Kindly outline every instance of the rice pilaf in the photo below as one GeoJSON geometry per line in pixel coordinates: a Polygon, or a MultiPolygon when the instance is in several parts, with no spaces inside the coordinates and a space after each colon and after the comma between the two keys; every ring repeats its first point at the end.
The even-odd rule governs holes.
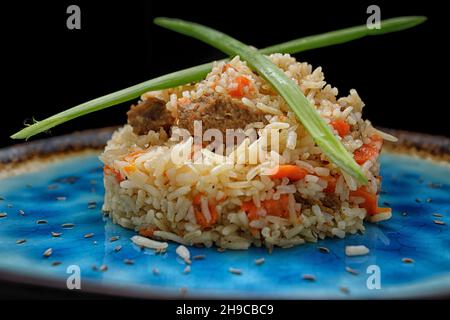
{"type": "Polygon", "coordinates": [[[339,237],[364,231],[364,219],[378,217],[374,222],[390,218],[390,209],[377,207],[377,198],[380,188],[379,165],[378,158],[383,139],[390,140],[395,138],[374,128],[369,121],[362,119],[363,102],[353,88],[347,97],[338,98],[338,90],[325,82],[321,67],[313,69],[311,65],[298,62],[288,54],[273,54],[268,57],[293,80],[361,167],[369,182],[365,187],[328,160],[282,98],[259,76],[237,57],[228,62],[217,62],[205,80],[193,85],[146,93],[141,97],[143,102],[155,99],[163,101],[165,116],[174,120],[169,130],[149,130],[146,134],[136,133],[136,118],[115,132],[100,158],[105,165],[104,173],[105,197],[103,210],[109,212],[114,222],[137,231],[143,236],[158,240],[170,240],[185,245],[217,246],[230,249],[248,249],[251,245],[271,247],[275,246],[288,247],[329,237],[339,237]],[[207,128],[215,116],[199,102],[206,98],[230,101],[228,108],[238,105],[238,115],[225,114],[221,120],[223,126],[231,121],[239,122],[246,118],[261,121],[249,122],[242,129],[245,138],[228,152],[220,153],[211,151],[203,142],[198,146],[192,138],[180,141],[180,125],[189,126],[189,117],[183,119],[183,113],[188,107],[192,113],[204,108],[203,117],[212,117],[204,122],[207,128]],[[202,162],[193,161],[173,162],[173,154],[182,151],[190,156],[193,144],[197,146],[202,162]],[[260,139],[275,131],[278,139],[269,138],[265,143],[260,139]],[[272,171],[275,162],[279,171],[272,171]]]}

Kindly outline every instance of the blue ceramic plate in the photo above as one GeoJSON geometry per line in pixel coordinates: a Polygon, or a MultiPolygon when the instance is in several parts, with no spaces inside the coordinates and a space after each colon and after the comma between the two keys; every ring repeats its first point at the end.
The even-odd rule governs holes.
{"type": "MultiPolygon", "coordinates": [[[[219,252],[214,248],[191,248],[191,256],[202,255],[204,259],[192,261],[190,274],[183,273],[186,266],[175,254],[176,244],[170,244],[166,253],[158,254],[151,250],[144,250],[132,244],[129,239],[134,233],[111,223],[101,212],[103,191],[102,182],[102,166],[97,157],[99,151],[67,154],[55,161],[41,163],[38,171],[24,173],[0,179],[0,261],[0,277],[50,286],[65,288],[67,279],[75,266],[80,269],[81,290],[129,296],[160,297],[254,298],[406,298],[450,294],[450,167],[448,163],[428,160],[403,153],[385,152],[382,156],[383,193],[380,200],[393,208],[393,218],[377,225],[368,223],[365,234],[350,236],[342,240],[329,239],[288,249],[276,249],[270,254],[263,248],[252,248],[247,251],[231,251],[219,252]],[[367,256],[347,257],[344,253],[345,246],[363,244],[371,250],[367,256]],[[241,275],[229,273],[229,267],[243,270],[241,275]],[[50,247],[53,253],[47,258],[42,254],[50,247]],[[264,264],[256,265],[255,259],[265,258],[264,264]],[[329,249],[328,253],[318,248],[325,247],[329,249]],[[61,234],[52,237],[52,232],[61,234]]],[[[79,148],[89,146],[93,140],[84,141],[83,135],[60,138],[49,144],[45,142],[11,148],[0,152],[1,172],[12,173],[23,167],[24,159],[32,155],[53,152],[55,148],[48,145],[75,145],[79,148]]],[[[95,133],[99,146],[107,138],[108,133],[95,133]]]]}

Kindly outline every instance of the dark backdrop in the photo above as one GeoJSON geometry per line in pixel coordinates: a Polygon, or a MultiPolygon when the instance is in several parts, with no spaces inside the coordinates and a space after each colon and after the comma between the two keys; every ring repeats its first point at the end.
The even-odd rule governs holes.
{"type": "MultiPolygon", "coordinates": [[[[375,125],[445,135],[449,135],[448,120],[445,114],[448,104],[444,66],[447,70],[448,50],[444,48],[447,30],[444,10],[437,2],[423,1],[416,3],[408,1],[383,2],[299,1],[275,1],[271,4],[261,1],[133,1],[114,2],[66,0],[55,2],[19,2],[2,6],[2,89],[0,147],[18,142],[7,138],[33,117],[41,119],[77,104],[165,73],[223,57],[220,52],[199,42],[152,25],[152,18],[160,15],[183,18],[212,26],[257,47],[262,47],[299,37],[365,23],[367,6],[374,3],[380,5],[382,19],[403,15],[426,15],[430,18],[424,25],[403,32],[362,39],[350,43],[296,54],[297,59],[323,67],[327,82],[339,88],[340,94],[347,95],[349,89],[356,88],[366,104],[365,114],[375,125]],[[67,30],[66,25],[66,7],[77,3],[81,8],[81,30],[67,30]]],[[[80,118],[51,130],[51,136],[87,128],[123,124],[126,120],[125,114],[130,102],[80,118]]]]}

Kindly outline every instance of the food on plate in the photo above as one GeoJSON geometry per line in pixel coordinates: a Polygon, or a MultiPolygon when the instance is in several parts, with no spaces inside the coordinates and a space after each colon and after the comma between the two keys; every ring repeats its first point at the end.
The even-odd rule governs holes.
{"type": "MultiPolygon", "coordinates": [[[[140,96],[140,100],[127,111],[128,122],[113,134],[100,158],[104,164],[104,178],[105,194],[103,210],[109,213],[114,222],[138,232],[133,241],[144,246],[165,250],[168,240],[187,245],[217,246],[232,249],[248,249],[251,245],[288,247],[328,237],[339,237],[364,231],[364,219],[374,222],[390,219],[391,209],[377,206],[381,183],[379,156],[384,140],[396,141],[394,137],[375,128],[362,115],[364,104],[355,90],[340,98],[337,88],[326,83],[322,69],[297,60],[289,54],[357,39],[364,36],[397,31],[412,27],[425,21],[425,17],[401,17],[383,21],[381,30],[371,30],[361,26],[295,40],[258,50],[211,28],[180,20],[164,18],[155,19],[156,24],[206,42],[227,54],[230,58],[172,73],[85,103],[33,124],[15,134],[12,138],[27,138],[72,119],[140,96]]],[[[176,253],[189,258],[187,248],[181,245],[176,253]]]]}

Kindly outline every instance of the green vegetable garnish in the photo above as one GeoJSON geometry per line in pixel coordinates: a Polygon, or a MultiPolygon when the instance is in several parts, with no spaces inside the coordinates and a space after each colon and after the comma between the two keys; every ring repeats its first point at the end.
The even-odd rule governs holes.
{"type": "MultiPolygon", "coordinates": [[[[50,129],[58,125],[84,115],[110,107],[136,98],[148,91],[159,90],[178,86],[202,80],[211,71],[212,63],[207,63],[202,65],[167,74],[121,90],[95,99],[66,110],[43,120],[30,125],[10,137],[14,139],[27,139],[32,136],[50,129]]],[[[274,53],[294,53],[337,44],[357,39],[365,36],[374,35],[398,31],[412,27],[425,21],[426,17],[416,16],[402,17],[386,20],[381,22],[381,29],[370,30],[364,25],[339,30],[322,34],[301,38],[273,46],[260,50],[260,52],[265,54],[274,53]]]]}
{"type": "Polygon", "coordinates": [[[360,167],[333,133],[329,127],[299,89],[298,85],[265,56],[256,50],[237,40],[223,33],[208,27],[198,24],[177,19],[163,18],[156,18],[154,22],[158,25],[169,29],[195,38],[205,42],[231,56],[238,55],[249,64],[248,65],[276,89],[280,96],[282,96],[316,143],[330,160],[346,173],[353,177],[362,184],[366,184],[368,182],[360,167]]]}

